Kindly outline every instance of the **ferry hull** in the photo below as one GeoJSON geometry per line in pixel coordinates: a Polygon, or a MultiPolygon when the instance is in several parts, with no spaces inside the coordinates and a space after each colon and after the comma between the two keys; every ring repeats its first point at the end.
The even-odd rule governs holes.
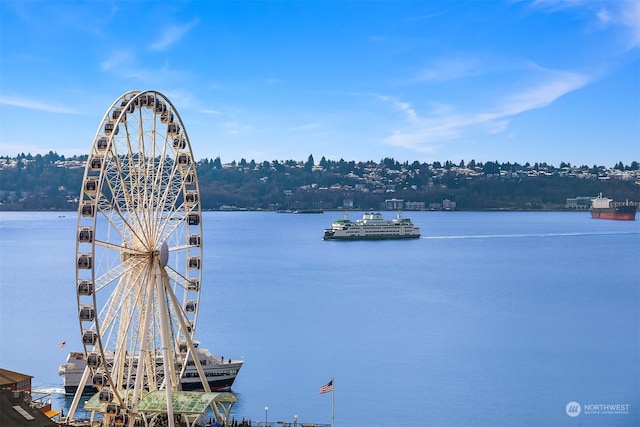
{"type": "Polygon", "coordinates": [[[620,207],[608,208],[595,208],[591,209],[591,217],[595,219],[625,220],[635,220],[636,212],[636,206],[618,206],[620,207]]]}
{"type": "Polygon", "coordinates": [[[406,235],[374,236],[351,235],[347,236],[341,236],[329,235],[325,234],[322,240],[340,240],[344,241],[365,240],[397,240],[412,239],[416,239],[420,238],[420,235],[406,235]]]}

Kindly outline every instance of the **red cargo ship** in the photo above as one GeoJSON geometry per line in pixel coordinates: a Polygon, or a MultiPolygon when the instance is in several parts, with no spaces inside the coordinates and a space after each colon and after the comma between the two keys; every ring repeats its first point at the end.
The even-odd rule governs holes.
{"type": "Polygon", "coordinates": [[[611,207],[611,203],[612,199],[609,199],[602,196],[601,192],[597,198],[592,199],[592,205],[590,210],[592,218],[601,219],[624,220],[635,220],[636,211],[637,209],[635,205],[624,205],[611,207]]]}

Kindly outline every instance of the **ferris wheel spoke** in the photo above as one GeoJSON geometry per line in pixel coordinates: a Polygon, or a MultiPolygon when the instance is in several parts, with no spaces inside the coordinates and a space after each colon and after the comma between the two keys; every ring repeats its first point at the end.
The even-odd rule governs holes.
{"type": "Polygon", "coordinates": [[[167,176],[168,160],[165,156],[167,154],[163,152],[157,161],[157,169],[149,181],[150,186],[148,191],[149,203],[156,208],[150,212],[149,224],[154,232],[153,241],[157,244],[163,241],[162,231],[166,223],[166,218],[174,211],[173,201],[167,199],[167,190],[171,183],[167,176]]]}
{"type": "Polygon", "coordinates": [[[171,247],[168,249],[170,253],[173,252],[180,252],[197,247],[196,245],[188,244],[182,244],[184,245],[179,245],[171,247]]]}
{"type": "Polygon", "coordinates": [[[175,211],[162,222],[162,226],[160,228],[160,235],[159,237],[161,241],[167,241],[178,229],[184,225],[185,219],[186,217],[183,212],[175,211]]]}
{"type": "MultiPolygon", "coordinates": [[[[131,220],[126,218],[124,211],[120,209],[120,206],[116,204],[114,210],[112,204],[99,203],[98,211],[102,213],[104,219],[108,221],[113,230],[117,232],[122,240],[122,241],[132,243],[138,241],[142,241],[142,237],[137,230],[130,226],[131,220]]],[[[103,197],[101,200],[105,200],[103,197]]]]}
{"type": "Polygon", "coordinates": [[[127,197],[128,193],[124,190],[127,188],[127,179],[130,174],[130,171],[128,165],[119,153],[118,144],[118,139],[114,139],[114,143],[112,145],[112,155],[109,160],[108,167],[105,172],[108,188],[112,195],[112,200],[110,200],[114,208],[118,210],[126,209],[127,210],[131,210],[131,200],[127,197]]]}
{"type": "MultiPolygon", "coordinates": [[[[126,174],[122,173],[117,176],[115,180],[109,182],[113,187],[113,191],[118,195],[117,203],[114,204],[114,212],[115,212],[123,225],[139,223],[139,212],[135,207],[136,203],[127,187],[128,183],[126,182],[127,178],[131,173],[129,165],[124,165],[121,159],[116,159],[120,169],[124,166],[128,169],[126,174]]],[[[141,240],[140,231],[133,227],[129,226],[122,230],[127,232],[128,238],[129,241],[133,241],[133,235],[137,240],[141,240]]]]}
{"type": "Polygon", "coordinates": [[[163,241],[167,240],[178,228],[184,226],[188,219],[190,213],[199,211],[198,206],[194,206],[187,208],[183,203],[180,208],[173,211],[171,215],[167,217],[167,219],[164,223],[165,225],[162,230],[162,237],[163,241]]]}
{"type": "Polygon", "coordinates": [[[168,266],[164,269],[167,276],[181,291],[182,301],[178,302],[174,297],[174,303],[176,314],[180,319],[180,330],[184,331],[184,336],[191,336],[195,330],[197,319],[197,309],[199,302],[200,279],[196,278],[186,277],[168,266]]]}
{"type": "Polygon", "coordinates": [[[163,183],[163,187],[162,192],[158,191],[159,205],[164,207],[162,215],[158,216],[156,226],[160,232],[159,241],[165,241],[172,234],[174,229],[182,224],[179,223],[185,218],[184,206],[176,204],[182,188],[182,182],[177,180],[175,164],[173,165],[166,176],[162,175],[163,183]]]}
{"type": "Polygon", "coordinates": [[[165,194],[164,190],[166,186],[166,182],[163,181],[166,179],[166,164],[167,160],[166,153],[164,143],[163,145],[163,149],[158,158],[156,174],[153,177],[151,182],[152,188],[151,195],[154,200],[154,204],[166,208],[165,199],[165,194]]]}
{"type": "Polygon", "coordinates": [[[100,276],[95,280],[95,289],[98,294],[108,285],[118,278],[144,264],[145,259],[141,257],[132,257],[125,260],[120,264],[113,268],[106,271],[100,276]]]}
{"type": "Polygon", "coordinates": [[[125,254],[132,255],[136,254],[140,255],[145,253],[140,250],[132,249],[121,245],[95,239],[95,245],[102,247],[116,250],[122,253],[127,253],[125,254]]]}
{"type": "Polygon", "coordinates": [[[141,287],[134,295],[130,290],[127,285],[131,281],[136,280],[135,276],[126,275],[121,277],[118,283],[111,293],[109,299],[105,304],[99,315],[99,319],[103,319],[100,323],[105,330],[111,328],[116,318],[123,313],[128,313],[132,304],[130,303],[141,298],[140,294],[144,291],[141,287]]]}
{"type": "MultiPolygon", "coordinates": [[[[120,201],[116,206],[121,217],[127,217],[123,223],[130,225],[126,230],[142,244],[149,244],[149,230],[146,226],[146,222],[144,217],[145,213],[154,210],[149,204],[145,194],[144,176],[154,173],[154,168],[149,166],[144,150],[144,134],[139,132],[141,148],[135,149],[127,121],[123,137],[119,139],[123,148],[124,154],[117,154],[115,161],[118,166],[117,170],[121,171],[113,181],[120,201]]],[[[139,127],[142,125],[141,113],[138,118],[139,127]]]]}
{"type": "Polygon", "coordinates": [[[168,276],[171,280],[172,281],[180,286],[185,289],[187,289],[188,288],[191,281],[178,272],[172,268],[168,266],[165,266],[165,271],[168,276]]]}
{"type": "Polygon", "coordinates": [[[163,274],[166,277],[165,284],[166,291],[170,304],[173,308],[174,318],[174,322],[179,326],[179,330],[183,331],[183,337],[187,338],[191,336],[191,332],[188,330],[194,328],[192,322],[184,311],[183,307],[170,287],[170,280],[179,283],[176,279],[180,280],[181,279],[189,281],[171,269],[165,268],[163,274]]]}
{"type": "Polygon", "coordinates": [[[172,162],[172,164],[166,166],[170,166],[164,177],[166,181],[163,186],[163,191],[162,195],[163,205],[168,207],[175,208],[176,206],[176,201],[177,201],[181,191],[182,182],[178,169],[176,162],[172,162]]]}

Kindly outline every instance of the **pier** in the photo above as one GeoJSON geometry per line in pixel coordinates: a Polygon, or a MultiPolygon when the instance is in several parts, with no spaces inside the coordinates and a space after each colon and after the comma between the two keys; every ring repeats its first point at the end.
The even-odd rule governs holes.
{"type": "MultiPolygon", "coordinates": [[[[246,420],[238,421],[232,420],[228,427],[331,427],[331,424],[313,423],[306,423],[294,421],[293,422],[277,421],[273,422],[257,421],[246,420]]],[[[210,427],[216,426],[216,424],[205,424],[206,427],[210,427]]]]}
{"type": "MultiPolygon", "coordinates": [[[[331,427],[331,424],[321,423],[315,423],[292,421],[266,421],[244,420],[246,419],[239,420],[231,419],[229,423],[225,424],[216,423],[213,419],[211,419],[203,423],[196,423],[194,427],[331,427]]],[[[96,427],[103,426],[102,420],[96,420],[92,421],[86,420],[76,420],[72,423],[67,423],[64,421],[56,421],[59,426],[82,427],[96,427]]]]}

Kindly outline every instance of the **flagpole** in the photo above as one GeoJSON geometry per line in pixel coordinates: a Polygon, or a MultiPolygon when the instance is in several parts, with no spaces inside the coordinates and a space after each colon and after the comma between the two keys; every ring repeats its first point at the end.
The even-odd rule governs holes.
{"type": "Polygon", "coordinates": [[[319,392],[321,394],[331,392],[332,396],[331,417],[331,427],[334,427],[335,411],[334,412],[335,400],[335,394],[334,379],[333,377],[330,382],[320,387],[319,392]]]}
{"type": "Polygon", "coordinates": [[[333,384],[332,391],[332,406],[331,423],[331,427],[334,427],[334,413],[335,395],[335,385],[334,378],[332,378],[332,386],[333,384]]]}

